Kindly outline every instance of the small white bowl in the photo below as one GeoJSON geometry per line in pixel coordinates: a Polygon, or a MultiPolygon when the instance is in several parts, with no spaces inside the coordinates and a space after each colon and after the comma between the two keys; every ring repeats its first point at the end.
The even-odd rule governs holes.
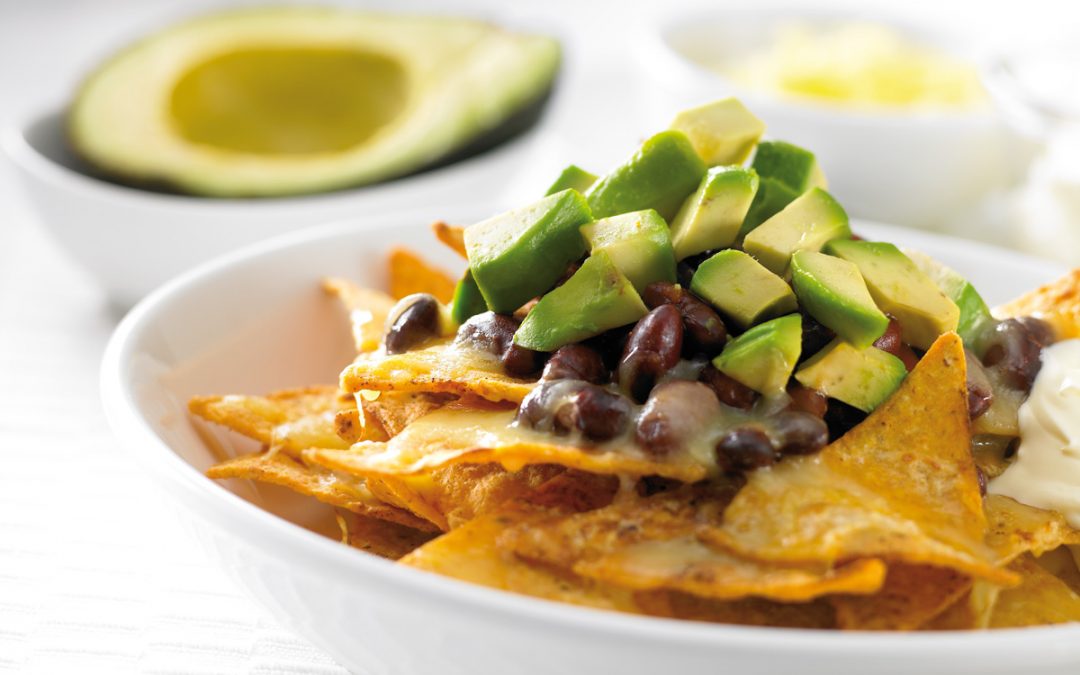
{"type": "Polygon", "coordinates": [[[346,218],[364,219],[386,213],[411,210],[421,218],[434,218],[445,207],[481,199],[499,199],[498,188],[527,164],[542,132],[537,127],[484,153],[444,167],[376,185],[312,196],[256,199],[219,199],[160,193],[119,185],[88,175],[82,162],[69,151],[62,114],[48,113],[32,119],[22,126],[9,128],[0,137],[0,148],[7,154],[39,219],[69,256],[96,278],[116,306],[125,310],[159,284],[194,265],[241,246],[299,228],[346,218]]]}
{"type": "MultiPolygon", "coordinates": [[[[319,645],[351,671],[373,675],[552,675],[695,673],[834,675],[898,675],[948,673],[952,675],[1064,675],[1080,668],[1080,626],[947,634],[844,633],[739,627],[628,616],[517,596],[394,565],[311,531],[329,531],[326,510],[304,508],[285,492],[238,483],[218,484],[204,477],[203,471],[224,454],[242,451],[246,446],[227,433],[199,434],[185,410],[189,396],[200,393],[255,392],[333,380],[353,351],[343,313],[317,289],[323,275],[348,275],[367,285],[379,282],[383,251],[400,241],[448,265],[453,260],[411,216],[397,216],[300,232],[232,254],[183,275],[143,300],[121,323],[107,349],[102,369],[102,395],[111,427],[196,533],[211,557],[284,624],[319,645]]],[[[1000,302],[1061,272],[1055,265],[975,244],[858,223],[857,232],[925,250],[970,276],[991,302],[1000,302]]],[[[471,221],[488,210],[443,214],[471,221]]]]}
{"type": "Polygon", "coordinates": [[[650,76],[647,96],[657,122],[663,122],[683,108],[728,95],[736,96],[767,124],[767,136],[799,144],[815,152],[834,192],[852,215],[912,227],[946,230],[950,221],[969,211],[981,196],[1014,183],[1022,174],[1026,155],[1022,142],[1008,131],[989,102],[985,107],[953,111],[909,111],[901,108],[865,111],[771,95],[743,87],[708,66],[767,47],[774,28],[792,21],[820,27],[853,20],[867,20],[882,23],[917,42],[968,58],[956,36],[921,26],[863,14],[799,9],[762,9],[736,6],[722,10],[692,10],[650,19],[640,30],[638,65],[650,76]]]}

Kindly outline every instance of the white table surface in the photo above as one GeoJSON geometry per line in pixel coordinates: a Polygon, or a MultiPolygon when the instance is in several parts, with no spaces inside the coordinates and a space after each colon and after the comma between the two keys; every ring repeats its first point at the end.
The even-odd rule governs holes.
{"type": "MultiPolygon", "coordinates": [[[[116,320],[94,283],[60,255],[17,194],[7,166],[0,163],[0,671],[35,673],[90,672],[217,673],[340,673],[342,669],[302,639],[284,630],[206,561],[118,447],[104,421],[97,392],[97,368],[104,346],[116,320]]],[[[177,2],[152,3],[129,0],[82,2],[0,0],[0,123],[7,123],[46,101],[61,101],[81,72],[119,40],[193,5],[177,2]]],[[[595,89],[582,85],[620,67],[619,50],[626,38],[616,28],[632,14],[621,9],[629,4],[552,1],[518,11],[553,22],[573,11],[583,45],[582,72],[568,73],[568,84],[578,87],[581,102],[598,115],[595,89]]],[[[941,3],[922,2],[908,5],[920,12],[939,11],[952,21],[980,15],[980,36],[1027,34],[1047,30],[1043,2],[1026,3],[1024,16],[1004,19],[1012,3],[940,7],[941,3]]]]}

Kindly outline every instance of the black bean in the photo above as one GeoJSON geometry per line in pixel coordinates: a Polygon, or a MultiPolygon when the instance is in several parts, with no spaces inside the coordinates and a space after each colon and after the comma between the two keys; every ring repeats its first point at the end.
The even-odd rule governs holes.
{"type": "Polygon", "coordinates": [[[717,443],[715,449],[718,465],[726,472],[742,472],[770,465],[775,462],[776,457],[772,442],[763,430],[755,426],[746,425],[734,428],[725,433],[717,443]]]}
{"type": "Polygon", "coordinates": [[[854,407],[835,399],[829,399],[827,411],[824,418],[829,430],[830,437],[834,440],[842,436],[866,418],[866,413],[854,407]]]}
{"type": "Polygon", "coordinates": [[[682,318],[684,330],[684,346],[689,356],[700,354],[710,355],[719,353],[727,339],[726,327],[718,313],[705,303],[683,287],[667,282],[656,282],[646,287],[641,298],[651,310],[665,304],[674,305],[679,311],[682,318]]]}
{"type": "Polygon", "coordinates": [[[609,379],[610,375],[599,352],[593,348],[580,344],[572,344],[559,348],[549,359],[543,371],[542,379],[546,380],[569,379],[583,380],[595,384],[605,384],[609,379]]]}
{"type": "Polygon", "coordinates": [[[664,455],[676,451],[685,445],[686,441],[702,434],[708,425],[720,414],[721,404],[711,389],[702,383],[683,381],[666,382],[653,390],[638,419],[635,435],[638,443],[645,450],[656,455],[664,455]]]}
{"type": "Polygon", "coordinates": [[[808,359],[822,349],[835,338],[835,333],[812,317],[808,314],[802,314],[802,321],[803,330],[800,361],[808,359]]]}
{"type": "Polygon", "coordinates": [[[683,326],[679,310],[671,305],[663,305],[651,311],[637,323],[628,338],[618,368],[618,380],[621,387],[636,401],[641,402],[645,400],[658,379],[677,364],[681,356],[683,337],[683,326]]]}
{"type": "Polygon", "coordinates": [[[544,358],[541,353],[512,343],[502,355],[501,360],[504,372],[512,377],[525,378],[535,374],[540,368],[544,358]]]}
{"type": "Polygon", "coordinates": [[[631,404],[625,397],[596,385],[589,384],[583,387],[558,408],[555,414],[555,425],[569,430],[577,430],[587,439],[595,441],[604,441],[616,437],[626,429],[632,413],[631,404]]]}
{"type": "Polygon", "coordinates": [[[686,261],[682,261],[677,264],[676,271],[676,275],[678,283],[688,288],[697,269],[686,261]]]}
{"type": "Polygon", "coordinates": [[[999,369],[1007,386],[1020,391],[1029,391],[1041,367],[1041,352],[1043,347],[1053,342],[1053,332],[1043,321],[1030,317],[1005,319],[996,324],[991,334],[984,338],[985,348],[982,361],[986,366],[999,369]]]}
{"type": "Polygon", "coordinates": [[[918,362],[918,357],[914,352],[902,339],[902,329],[899,323],[895,318],[890,317],[890,322],[884,334],[874,342],[873,346],[889,353],[901,359],[904,363],[908,371],[912,370],[918,362]]]}
{"type": "Polygon", "coordinates": [[[792,382],[787,388],[787,392],[792,401],[787,409],[805,412],[820,418],[824,418],[828,408],[828,400],[826,396],[817,390],[806,387],[796,382],[792,382]]]}
{"type": "Polygon", "coordinates": [[[510,316],[489,311],[473,316],[460,327],[457,334],[456,341],[490,353],[499,356],[505,373],[514,377],[526,377],[535,373],[540,367],[543,358],[540,353],[517,345],[512,340],[520,323],[510,316]]]}
{"type": "Polygon", "coordinates": [[[698,380],[711,388],[717,396],[721,403],[740,409],[749,410],[758,398],[757,392],[718,370],[711,364],[707,364],[701,373],[698,380]]]}
{"type": "Polygon", "coordinates": [[[569,431],[569,426],[556,426],[555,421],[556,411],[588,383],[575,380],[560,380],[558,381],[542,381],[524,398],[518,409],[516,421],[521,424],[540,431],[556,433],[565,433],[569,431]]]}
{"type": "Polygon", "coordinates": [[[771,431],[774,448],[781,454],[809,454],[819,450],[827,445],[829,440],[829,429],[823,419],[807,412],[799,411],[784,411],[768,419],[767,423],[771,431]]]}
{"type": "Polygon", "coordinates": [[[418,346],[439,333],[439,304],[437,299],[428,294],[415,294],[402,299],[393,310],[395,317],[385,335],[385,349],[388,354],[400,354],[418,346]]]}
{"type": "Polygon", "coordinates": [[[967,396],[969,417],[973,420],[986,413],[993,404],[993,388],[985,369],[976,357],[970,351],[965,350],[967,369],[967,396]]]}

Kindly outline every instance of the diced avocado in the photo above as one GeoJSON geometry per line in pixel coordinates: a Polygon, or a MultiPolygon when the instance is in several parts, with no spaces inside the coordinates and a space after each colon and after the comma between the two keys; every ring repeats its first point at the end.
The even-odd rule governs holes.
{"type": "Polygon", "coordinates": [[[727,98],[698,107],[680,112],[669,127],[685,133],[700,157],[710,166],[740,164],[745,161],[765,130],[765,124],[748,110],[735,98],[727,98]]]}
{"type": "Polygon", "coordinates": [[[587,249],[578,227],[592,220],[587,201],[575,190],[565,190],[527,206],[512,210],[466,228],[464,238],[471,273],[489,309],[503,313],[512,312],[529,300],[549,290],[566,271],[568,264],[582,257],[587,249]]]}
{"type": "Polygon", "coordinates": [[[607,253],[601,251],[590,256],[566,282],[543,296],[526,317],[515,334],[514,341],[524,347],[540,351],[553,351],[564,345],[580,341],[620,326],[635,322],[647,313],[646,307],[628,279],[617,268],[607,253]]]}
{"type": "Polygon", "coordinates": [[[728,343],[721,354],[712,361],[717,369],[755,391],[766,395],[783,391],[801,354],[802,322],[800,314],[791,314],[756,325],[728,343]]]}
{"type": "Polygon", "coordinates": [[[940,334],[958,329],[960,311],[956,304],[939,289],[935,283],[895,246],[889,243],[848,240],[836,240],[826,245],[825,252],[852,262],[858,267],[875,302],[885,312],[893,316],[901,325],[903,341],[919,349],[928,349],[940,334]]]}
{"type": "Polygon", "coordinates": [[[464,323],[473,316],[489,310],[478,287],[469,270],[467,270],[455,288],[451,306],[451,317],[459,324],[464,323]]]}
{"type": "Polygon", "coordinates": [[[546,192],[545,196],[551,195],[566,189],[573,189],[583,193],[597,180],[597,176],[575,165],[570,165],[564,170],[546,192]]]}
{"type": "Polygon", "coordinates": [[[796,380],[802,385],[819,391],[831,398],[839,400],[865,412],[870,412],[887,399],[899,386],[908,373],[903,361],[889,353],[874,347],[860,349],[838,338],[805,362],[795,375],[796,380]]]}
{"type": "Polygon", "coordinates": [[[676,263],[667,223],[652,209],[609,217],[581,226],[580,231],[589,244],[592,253],[603,251],[607,253],[615,265],[631,282],[636,290],[641,293],[648,284],[658,281],[674,282],[676,278],[676,263]]]}
{"type": "Polygon", "coordinates": [[[847,214],[838,202],[825,190],[816,187],[810,189],[792,202],[781,211],[748,234],[744,240],[743,249],[758,259],[765,267],[778,274],[785,274],[794,251],[803,250],[819,251],[829,240],[850,238],[851,234],[847,214]]]}
{"type": "Polygon", "coordinates": [[[708,171],[698,188],[683,204],[671,225],[671,240],[678,260],[709,250],[729,247],[735,240],[744,219],[757,191],[759,182],[755,170],[733,167],[714,167],[708,171]]]}
{"type": "Polygon", "coordinates": [[[739,233],[745,235],[780,211],[805,191],[814,187],[827,188],[827,181],[813,153],[793,144],[782,141],[766,141],[759,144],[752,165],[761,178],[761,186],[739,233]]]}
{"type": "Polygon", "coordinates": [[[623,164],[594,183],[586,195],[594,217],[599,218],[652,208],[667,220],[673,217],[687,196],[695,190],[706,171],[706,167],[685,135],[678,131],[669,130],[657,134],[646,140],[637,152],[623,164]]]}
{"type": "Polygon", "coordinates": [[[888,329],[889,319],[875,304],[858,269],[854,264],[839,258],[812,251],[798,251],[793,254],[791,262],[792,285],[801,307],[817,320],[852,345],[861,349],[871,346],[888,329]]]}
{"type": "Polygon", "coordinates": [[[939,289],[957,305],[959,312],[957,331],[968,348],[973,348],[977,345],[979,336],[985,326],[993,321],[989,307],[971,283],[954,270],[923,253],[904,249],[904,252],[920,270],[936,283],[939,289]]]}
{"type": "Polygon", "coordinates": [[[796,297],[788,284],[745,253],[734,249],[726,249],[715,254],[699,266],[691,281],[691,291],[717,308],[743,328],[750,326],[760,321],[795,311],[797,307],[796,297]]]}

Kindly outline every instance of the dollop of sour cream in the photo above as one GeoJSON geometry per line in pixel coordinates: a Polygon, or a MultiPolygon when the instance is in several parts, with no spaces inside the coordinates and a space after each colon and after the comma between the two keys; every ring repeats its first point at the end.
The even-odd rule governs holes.
{"type": "Polygon", "coordinates": [[[1028,399],[1019,409],[1020,443],[1016,459],[1003,474],[989,483],[989,492],[1010,497],[1030,506],[1055,510],[1063,514],[1072,526],[1080,529],[1080,338],[1058,342],[1043,350],[1041,368],[1028,399]]]}

